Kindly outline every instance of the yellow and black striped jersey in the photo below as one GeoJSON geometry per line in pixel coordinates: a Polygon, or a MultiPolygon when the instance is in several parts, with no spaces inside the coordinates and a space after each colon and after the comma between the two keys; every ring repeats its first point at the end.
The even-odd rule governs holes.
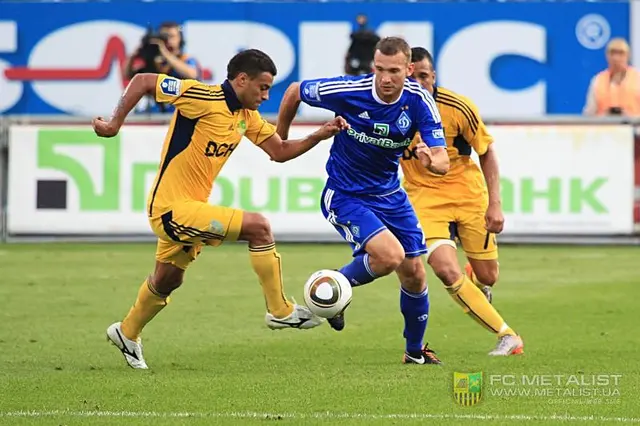
{"type": "Polygon", "coordinates": [[[156,84],[155,95],[156,101],[174,104],[176,108],[163,145],[160,166],[148,199],[149,216],[155,216],[170,208],[171,203],[178,200],[192,200],[206,202],[209,198],[214,180],[230,156],[245,136],[257,146],[276,133],[275,127],[263,119],[257,111],[244,109],[228,81],[220,85],[209,85],[193,80],[182,80],[159,73],[156,84]]]}
{"type": "Polygon", "coordinates": [[[493,140],[479,114],[476,106],[471,100],[442,87],[438,87],[434,92],[434,98],[441,116],[447,145],[447,151],[450,158],[450,168],[447,174],[443,176],[434,174],[424,168],[415,155],[415,146],[419,140],[419,135],[415,138],[409,148],[405,151],[401,165],[403,171],[405,187],[424,187],[447,191],[453,197],[480,195],[486,192],[486,187],[480,168],[471,157],[472,149],[479,155],[485,154],[493,140]]]}

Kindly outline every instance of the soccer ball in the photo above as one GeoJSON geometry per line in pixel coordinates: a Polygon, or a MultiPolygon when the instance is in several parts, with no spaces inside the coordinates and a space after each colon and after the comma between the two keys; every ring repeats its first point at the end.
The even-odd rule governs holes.
{"type": "Polygon", "coordinates": [[[348,279],[342,273],[332,270],[319,270],[310,276],[304,287],[304,296],[305,302],[308,307],[314,314],[324,318],[330,319],[341,313],[347,308],[351,301],[352,297],[352,288],[348,279]]]}

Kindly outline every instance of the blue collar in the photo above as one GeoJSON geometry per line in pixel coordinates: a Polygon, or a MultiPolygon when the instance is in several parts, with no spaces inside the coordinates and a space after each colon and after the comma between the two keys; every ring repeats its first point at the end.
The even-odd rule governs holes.
{"type": "Polygon", "coordinates": [[[224,93],[226,103],[229,109],[232,113],[242,109],[242,105],[238,98],[229,81],[230,80],[225,80],[221,86],[224,93]]]}

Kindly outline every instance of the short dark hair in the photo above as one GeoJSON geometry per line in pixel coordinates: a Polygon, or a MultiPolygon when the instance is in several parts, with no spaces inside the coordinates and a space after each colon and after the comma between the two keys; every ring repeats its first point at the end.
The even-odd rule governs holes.
{"type": "Polygon", "coordinates": [[[411,57],[411,49],[409,45],[403,38],[399,37],[385,37],[378,42],[376,46],[376,50],[379,50],[383,55],[390,56],[396,55],[398,53],[403,53],[409,60],[411,57]]]}
{"type": "Polygon", "coordinates": [[[256,49],[249,49],[237,53],[229,62],[227,66],[227,79],[231,80],[237,77],[241,73],[246,73],[250,78],[254,78],[265,71],[275,76],[277,75],[277,69],[272,59],[265,53],[256,49]]]}
{"type": "Polygon", "coordinates": [[[430,52],[426,49],[422,47],[413,47],[411,50],[411,62],[419,62],[425,59],[426,58],[433,67],[434,63],[433,58],[430,52]]]}

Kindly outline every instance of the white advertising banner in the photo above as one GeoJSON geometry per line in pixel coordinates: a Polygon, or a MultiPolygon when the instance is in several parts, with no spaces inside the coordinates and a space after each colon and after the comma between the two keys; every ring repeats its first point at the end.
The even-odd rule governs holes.
{"type": "MultiPolygon", "coordinates": [[[[8,230],[11,235],[151,235],[145,211],[146,199],[156,173],[166,128],[162,126],[129,126],[113,139],[98,139],[89,127],[49,126],[14,126],[10,131],[8,230]]],[[[550,234],[581,235],[631,233],[633,228],[633,129],[629,126],[510,126],[491,126],[499,153],[502,177],[502,198],[506,219],[505,234],[550,234]]],[[[310,241],[338,238],[337,233],[324,219],[319,208],[320,196],[326,176],[324,167],[331,142],[326,141],[302,157],[284,164],[272,162],[262,150],[245,141],[234,151],[214,186],[209,202],[259,212],[270,218],[275,235],[310,241]]],[[[292,137],[307,135],[316,126],[293,126],[292,137]]]]}

